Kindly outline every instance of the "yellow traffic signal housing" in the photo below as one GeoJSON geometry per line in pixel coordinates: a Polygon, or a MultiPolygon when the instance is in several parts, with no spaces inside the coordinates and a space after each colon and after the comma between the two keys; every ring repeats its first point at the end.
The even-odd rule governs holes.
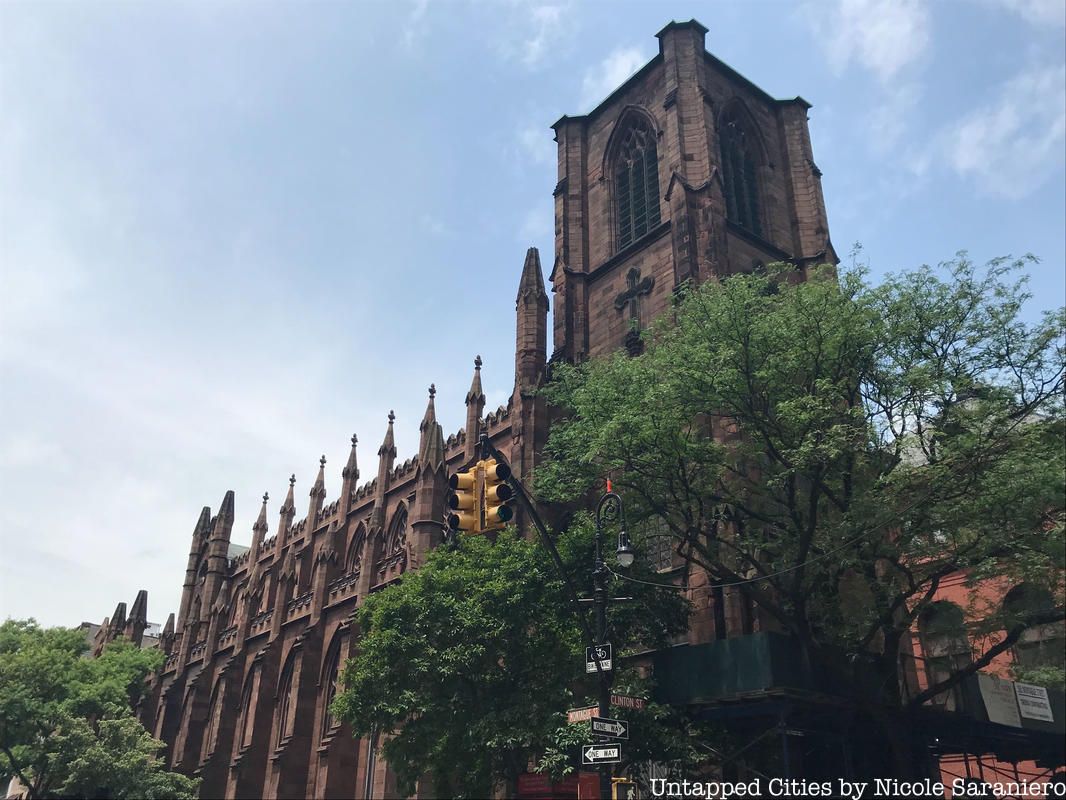
{"type": "Polygon", "coordinates": [[[450,510],[447,520],[451,530],[472,534],[481,533],[481,528],[480,463],[467,471],[454,473],[449,479],[450,492],[447,503],[450,510]]]}
{"type": "Polygon", "coordinates": [[[490,531],[502,529],[515,515],[509,502],[513,496],[513,492],[510,486],[505,482],[510,476],[510,469],[504,464],[497,462],[494,458],[478,463],[484,475],[484,523],[483,530],[490,531]]]}

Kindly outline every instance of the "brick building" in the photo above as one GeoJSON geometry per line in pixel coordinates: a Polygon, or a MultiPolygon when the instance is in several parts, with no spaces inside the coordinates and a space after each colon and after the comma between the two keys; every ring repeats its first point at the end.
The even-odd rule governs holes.
{"type": "MultiPolygon", "coordinates": [[[[398,463],[390,413],[372,479],[361,480],[354,435],[339,498],[327,499],[323,458],[305,508],[298,510],[294,476],[272,527],[266,495],[247,550],[232,543],[235,497],[228,491],[216,511],[204,507],[193,530],[180,607],[160,632],[159,645],[168,656],[138,714],[165,744],[172,768],[203,777],[203,797],[386,797],[395,794],[390,766],[378,757],[379,737],[357,741],[327,713],[338,671],[355,644],[351,616],[363,599],[419,565],[440,541],[447,475],[474,460],[475,445],[482,431],[506,454],[519,477],[530,474],[546,438],[549,415],[537,392],[553,360],[577,362],[623,348],[639,350],[638,330],[669,308],[676,290],[689,283],[757,269],[764,263],[789,260],[798,266],[835,260],[807,127],[808,104],[801,98],[776,100],[704,49],[705,27],[694,21],[669,24],[658,33],[659,54],[588,114],[555,122],[559,180],[554,192],[556,240],[550,280],[554,301],[554,354],[547,353],[548,300],[537,250],[528,250],[517,284],[515,388],[506,406],[486,413],[478,358],[466,400],[465,428],[447,437],[436,420],[431,386],[417,455],[398,463]]],[[[706,637],[711,597],[692,589],[699,614],[691,634],[694,642],[706,637]]],[[[106,623],[103,635],[147,623],[144,608],[118,626],[106,623]]],[[[741,634],[738,611],[726,609],[729,629],[741,634]]]]}

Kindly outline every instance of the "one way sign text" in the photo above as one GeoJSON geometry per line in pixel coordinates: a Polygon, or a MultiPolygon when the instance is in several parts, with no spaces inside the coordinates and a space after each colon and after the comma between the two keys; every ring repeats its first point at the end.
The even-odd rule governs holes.
{"type": "Polygon", "coordinates": [[[594,764],[617,763],[621,762],[621,748],[617,745],[589,745],[582,748],[582,762],[585,764],[594,764]]]}
{"type": "Polygon", "coordinates": [[[629,740],[629,723],[626,721],[593,716],[591,719],[591,727],[592,733],[611,738],[629,740]]]}

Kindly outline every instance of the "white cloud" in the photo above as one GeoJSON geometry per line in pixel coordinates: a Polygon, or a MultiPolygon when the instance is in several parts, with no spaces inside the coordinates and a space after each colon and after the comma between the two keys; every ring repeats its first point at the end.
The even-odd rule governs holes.
{"type": "MultiPolygon", "coordinates": [[[[501,26],[488,32],[493,45],[503,58],[517,62],[529,69],[538,68],[567,46],[576,31],[572,12],[574,0],[541,0],[537,2],[524,2],[520,0],[511,0],[508,12],[502,17],[501,26]]],[[[492,3],[493,12],[498,12],[499,3],[492,3]]]]}
{"type": "Polygon", "coordinates": [[[580,106],[587,110],[596,106],[646,63],[650,57],[645,55],[639,47],[632,46],[618,48],[610,53],[603,61],[586,71],[582,83],[580,106]]]}
{"type": "Polygon", "coordinates": [[[1062,27],[1066,25],[1066,4],[1061,0],[985,0],[988,4],[996,5],[1019,15],[1027,22],[1037,26],[1054,25],[1062,27]]]}
{"type": "Polygon", "coordinates": [[[804,6],[805,15],[819,37],[827,43],[827,54],[834,69],[841,74],[854,63],[870,72],[882,82],[893,80],[905,67],[915,62],[924,54],[931,41],[929,6],[920,0],[839,0],[835,3],[820,1],[804,6]]]}
{"type": "Polygon", "coordinates": [[[425,19],[429,4],[429,0],[414,0],[409,14],[407,18],[406,27],[404,31],[404,44],[409,49],[413,47],[426,31],[426,27],[425,19]]]}
{"type": "Polygon", "coordinates": [[[1042,183],[1051,170],[1062,165],[1066,143],[1066,66],[1059,64],[1033,67],[1004,84],[995,100],[975,110],[947,130],[941,140],[950,164],[958,174],[971,177],[987,192],[1015,198],[1024,195],[1042,183]]]}
{"type": "Polygon", "coordinates": [[[561,31],[564,23],[564,6],[560,4],[542,4],[530,6],[530,27],[533,35],[523,42],[521,60],[526,66],[531,67],[538,65],[547,54],[551,43],[561,31]]]}
{"type": "Polygon", "coordinates": [[[921,92],[920,88],[915,82],[902,82],[890,87],[885,87],[879,98],[878,103],[867,120],[869,140],[875,153],[882,155],[887,154],[900,143],[906,132],[908,122],[919,101],[921,92]]]}

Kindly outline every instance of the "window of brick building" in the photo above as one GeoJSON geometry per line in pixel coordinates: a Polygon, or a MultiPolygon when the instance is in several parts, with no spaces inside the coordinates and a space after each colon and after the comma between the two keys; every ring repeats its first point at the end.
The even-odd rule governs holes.
{"type": "MultiPolygon", "coordinates": [[[[1033,626],[1024,631],[1013,647],[1014,660],[1017,665],[1025,669],[1037,669],[1047,667],[1066,668],[1066,623],[1058,621],[1053,623],[1033,626]]],[[[1003,608],[1008,627],[1013,627],[1016,622],[1029,614],[1054,610],[1056,606],[1053,596],[1045,589],[1022,583],[1009,591],[1003,601],[1003,608]]]]}
{"type": "MultiPolygon", "coordinates": [[[[964,611],[957,605],[948,601],[936,601],[920,616],[919,629],[927,678],[930,686],[943,682],[960,669],[972,662],[972,651],[966,629],[964,611]]],[[[957,686],[940,694],[933,700],[933,704],[942,705],[949,710],[955,710],[961,704],[957,686]]]]}
{"type": "Polygon", "coordinates": [[[724,184],[728,219],[753,233],[762,236],[760,192],[758,180],[761,150],[753,127],[739,107],[733,106],[722,115],[719,131],[722,159],[721,165],[724,184]]]}
{"type": "Polygon", "coordinates": [[[635,114],[630,119],[615,151],[613,173],[619,250],[642,237],[659,225],[661,220],[659,198],[658,163],[655,132],[644,118],[635,114]]]}

